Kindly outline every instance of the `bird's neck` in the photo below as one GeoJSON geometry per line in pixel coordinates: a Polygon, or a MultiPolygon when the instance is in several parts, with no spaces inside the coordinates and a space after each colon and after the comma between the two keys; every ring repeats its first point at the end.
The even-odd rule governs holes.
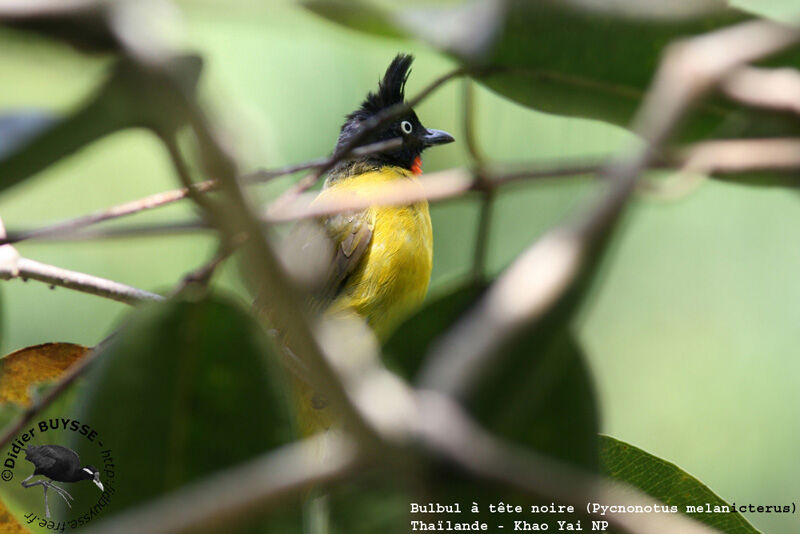
{"type": "MultiPolygon", "coordinates": [[[[326,187],[334,183],[369,172],[374,172],[389,167],[395,167],[402,170],[404,167],[377,157],[367,157],[351,160],[343,161],[339,163],[328,173],[325,183],[326,187]]],[[[411,169],[404,169],[409,171],[411,169]]]]}

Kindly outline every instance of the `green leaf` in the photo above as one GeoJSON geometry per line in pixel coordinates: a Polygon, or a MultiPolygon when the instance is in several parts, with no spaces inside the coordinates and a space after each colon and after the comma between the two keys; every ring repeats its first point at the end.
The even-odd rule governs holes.
{"type": "Polygon", "coordinates": [[[714,513],[687,513],[687,506],[733,510],[732,507],[701,482],[673,464],[631,445],[607,436],[600,436],[600,455],[603,472],[608,476],[636,487],[667,505],[676,506],[679,511],[722,532],[729,534],[747,534],[759,532],[737,511],[714,513]]]}
{"type": "MultiPolygon", "coordinates": [[[[114,477],[106,475],[100,479],[114,491],[105,516],[161,495],[211,473],[245,461],[290,441],[293,435],[284,378],[277,363],[277,356],[264,339],[259,325],[238,306],[224,299],[212,297],[200,302],[171,302],[142,307],[131,314],[109,345],[103,350],[88,376],[88,384],[79,397],[76,417],[98,431],[95,443],[78,434],[72,434],[70,446],[79,452],[82,460],[102,468],[112,458],[114,477]]],[[[92,484],[76,485],[73,495],[77,503],[95,503],[101,494],[92,484]]],[[[294,525],[294,510],[289,507],[287,517],[275,522],[275,529],[285,520],[294,525]]]]}
{"type": "Polygon", "coordinates": [[[108,80],[84,106],[61,120],[56,121],[48,128],[41,129],[39,134],[29,138],[8,153],[0,152],[0,190],[10,187],[77,151],[97,139],[126,128],[143,127],[162,132],[173,130],[185,123],[187,116],[181,91],[191,94],[195,89],[201,69],[201,60],[193,55],[174,59],[166,69],[170,75],[166,76],[155,70],[149,69],[128,60],[118,62],[108,80]]]}
{"type": "MultiPolygon", "coordinates": [[[[569,329],[569,316],[560,307],[542,323],[514,337],[500,351],[494,367],[483,375],[464,403],[466,410],[487,429],[507,440],[568,463],[590,470],[597,470],[597,410],[591,381],[580,350],[572,339],[569,329]]],[[[409,379],[414,378],[431,343],[457,320],[479,297],[483,289],[470,284],[459,288],[431,302],[403,323],[384,346],[385,357],[390,366],[409,379]]],[[[433,502],[462,502],[462,514],[436,518],[470,522],[479,519],[495,524],[498,518],[488,513],[488,504],[500,501],[522,505],[532,504],[531,499],[456,475],[443,466],[434,466],[428,481],[435,490],[433,502]],[[473,501],[480,504],[480,515],[470,514],[468,506],[473,501]]],[[[413,520],[432,520],[422,515],[414,515],[413,520]]]]}
{"type": "MultiPolygon", "coordinates": [[[[498,363],[484,374],[466,401],[466,407],[484,426],[505,438],[560,459],[593,469],[597,466],[596,434],[598,427],[593,388],[580,349],[572,338],[569,329],[570,315],[558,307],[539,324],[519,334],[499,350],[498,363]]],[[[404,322],[385,344],[384,351],[388,366],[409,380],[414,379],[432,342],[448,328],[477,300],[484,289],[469,284],[432,301],[404,322]]]]}
{"type": "Polygon", "coordinates": [[[383,349],[385,362],[390,369],[409,381],[414,380],[423,363],[427,351],[435,339],[454,323],[457,318],[481,295],[486,287],[470,284],[455,289],[445,294],[429,300],[424,306],[404,321],[385,343],[383,349]]]}
{"type": "MultiPolygon", "coordinates": [[[[523,105],[550,113],[596,119],[627,127],[647,90],[667,44],[679,38],[704,33],[749,19],[750,15],[716,1],[698,2],[644,3],[633,0],[606,5],[575,0],[511,0],[506,8],[499,0],[463,2],[455,7],[440,7],[440,2],[380,9],[370,2],[345,2],[341,0],[311,0],[303,3],[307,8],[326,18],[362,31],[370,31],[377,23],[366,24],[353,12],[360,9],[368,21],[383,17],[383,25],[389,25],[409,37],[418,37],[475,70],[474,78],[489,88],[523,105]]],[[[678,137],[686,141],[710,136],[728,137],[792,135],[798,133],[796,122],[789,114],[763,111],[751,112],[720,97],[697,106],[678,137]]],[[[800,65],[800,50],[781,55],[780,64],[800,65]]]]}

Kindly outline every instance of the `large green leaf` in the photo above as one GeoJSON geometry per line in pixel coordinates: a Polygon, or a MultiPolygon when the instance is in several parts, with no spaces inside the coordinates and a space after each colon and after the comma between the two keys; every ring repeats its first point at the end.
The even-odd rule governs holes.
{"type": "Polygon", "coordinates": [[[14,185],[100,138],[125,128],[143,127],[162,132],[173,130],[186,122],[186,112],[182,97],[176,90],[177,86],[187,92],[193,92],[199,78],[201,67],[201,60],[193,55],[173,59],[165,71],[154,70],[127,60],[118,62],[106,82],[88,102],[76,111],[61,120],[54,121],[47,128],[43,123],[34,128],[26,128],[26,132],[37,131],[38,135],[27,136],[14,150],[0,152],[0,190],[14,185]]]}
{"type": "MultiPolygon", "coordinates": [[[[570,335],[569,315],[560,307],[542,323],[515,336],[500,351],[495,365],[484,374],[463,402],[468,412],[490,431],[521,446],[534,449],[553,458],[591,470],[597,470],[597,413],[593,388],[580,350],[570,335]]],[[[420,357],[440,334],[454,323],[481,293],[481,288],[467,285],[431,302],[404,323],[388,341],[384,348],[389,365],[408,378],[415,376],[422,362],[420,357]]],[[[446,466],[434,466],[429,481],[435,495],[434,502],[462,503],[462,516],[449,515],[440,518],[464,521],[483,520],[495,525],[499,517],[488,513],[488,504],[500,501],[521,505],[531,504],[531,500],[505,490],[467,479],[449,471],[446,466]],[[471,514],[468,505],[474,501],[480,505],[480,515],[471,514]]],[[[423,515],[414,515],[414,520],[431,520],[423,515]]],[[[532,521],[549,518],[530,515],[532,521]]]]}
{"type": "Polygon", "coordinates": [[[737,511],[701,482],[673,464],[631,445],[607,436],[600,436],[600,455],[603,472],[610,477],[637,487],[667,505],[676,506],[678,511],[728,534],[749,534],[759,532],[737,511]],[[687,506],[698,507],[704,511],[698,513],[687,513],[687,506]],[[719,510],[732,510],[727,512],[707,513],[715,508],[719,510]]]}
{"type": "MultiPolygon", "coordinates": [[[[703,33],[748,19],[750,15],[718,1],[661,3],[632,0],[608,4],[578,0],[482,0],[440,7],[441,1],[391,8],[368,1],[306,0],[303,5],[324,17],[362,31],[388,26],[406,35],[420,38],[469,67],[488,69],[475,71],[474,77],[491,89],[526,106],[552,113],[596,119],[627,127],[649,85],[666,45],[679,38],[703,33]],[[356,9],[362,9],[362,17],[353,14],[356,9]]],[[[799,131],[789,114],[763,112],[753,113],[722,99],[715,99],[697,107],[681,134],[682,139],[695,139],[713,135],[723,137],[785,135],[799,131]]],[[[782,64],[800,65],[800,50],[782,55],[782,64]]]]}
{"type": "MultiPolygon", "coordinates": [[[[98,431],[98,439],[92,443],[79,434],[71,435],[70,446],[78,451],[84,463],[104,466],[102,451],[111,450],[115,475],[101,478],[114,492],[106,511],[106,517],[134,505],[157,497],[215,471],[240,463],[290,441],[293,435],[284,380],[275,355],[263,337],[259,325],[238,306],[224,299],[214,297],[200,302],[171,302],[142,307],[131,314],[113,340],[98,356],[97,364],[89,371],[87,388],[79,395],[76,417],[98,431]]],[[[101,493],[92,484],[74,484],[75,503],[96,503],[101,493]]],[[[269,523],[279,532],[299,523],[291,508],[289,513],[269,523]]]]}

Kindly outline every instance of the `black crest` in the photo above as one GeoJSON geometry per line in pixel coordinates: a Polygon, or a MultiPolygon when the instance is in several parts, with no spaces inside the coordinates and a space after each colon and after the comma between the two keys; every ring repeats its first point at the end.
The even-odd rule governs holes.
{"type": "MultiPolygon", "coordinates": [[[[328,176],[327,183],[356,172],[363,172],[367,168],[376,168],[387,165],[400,167],[411,170],[419,166],[418,159],[423,150],[428,147],[453,141],[453,137],[445,132],[425,128],[420,122],[415,112],[411,109],[407,109],[398,116],[369,131],[367,136],[360,138],[360,145],[366,145],[382,141],[399,138],[403,140],[402,146],[375,153],[359,158],[340,161],[328,176]]],[[[413,60],[411,55],[400,53],[393,59],[379,82],[377,91],[368,93],[361,105],[353,112],[349,114],[341,128],[335,151],[337,152],[359,134],[365,122],[387,109],[403,104],[405,100],[405,87],[413,60]]]]}
{"type": "Polygon", "coordinates": [[[405,54],[398,54],[392,61],[385,73],[383,79],[379,81],[378,91],[369,93],[363,102],[359,111],[364,112],[369,115],[374,114],[383,109],[403,102],[405,98],[405,85],[410,73],[410,67],[413,60],[413,56],[405,54]]]}

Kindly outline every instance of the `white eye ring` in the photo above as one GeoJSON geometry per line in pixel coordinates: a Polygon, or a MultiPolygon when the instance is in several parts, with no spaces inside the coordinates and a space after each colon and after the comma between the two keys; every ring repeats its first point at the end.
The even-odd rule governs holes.
{"type": "Polygon", "coordinates": [[[401,130],[406,134],[411,134],[413,129],[413,128],[412,124],[408,121],[402,121],[400,125],[401,126],[401,130]]]}

